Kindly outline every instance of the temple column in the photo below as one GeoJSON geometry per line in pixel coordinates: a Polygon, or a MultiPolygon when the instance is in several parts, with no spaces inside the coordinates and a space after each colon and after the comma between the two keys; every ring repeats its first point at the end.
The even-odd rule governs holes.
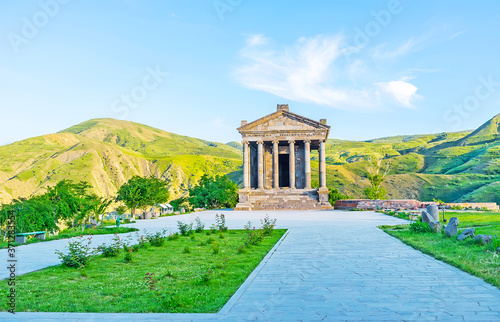
{"type": "Polygon", "coordinates": [[[245,141],[243,143],[243,177],[244,189],[246,189],[250,188],[250,177],[249,172],[250,169],[249,164],[250,160],[249,155],[249,142],[245,141]]]}
{"type": "Polygon", "coordinates": [[[326,160],[325,149],[326,141],[324,140],[320,140],[319,159],[320,157],[319,164],[319,171],[320,179],[319,177],[320,184],[320,188],[326,188],[326,160]]]}
{"type": "Polygon", "coordinates": [[[295,182],[295,143],[294,139],[287,142],[289,142],[289,150],[290,148],[289,157],[289,163],[290,185],[290,189],[296,189],[295,182]]]}
{"type": "Polygon", "coordinates": [[[310,145],[311,141],[307,139],[305,141],[304,139],[305,149],[305,189],[311,189],[311,164],[310,149],[310,145]]]}
{"type": "Polygon", "coordinates": [[[274,142],[273,140],[273,179],[274,177],[273,188],[275,189],[279,189],[279,141],[275,140],[274,142]]]}
{"type": "Polygon", "coordinates": [[[258,188],[263,190],[264,186],[264,155],[263,146],[264,142],[263,141],[259,141],[257,142],[258,146],[258,188]]]}

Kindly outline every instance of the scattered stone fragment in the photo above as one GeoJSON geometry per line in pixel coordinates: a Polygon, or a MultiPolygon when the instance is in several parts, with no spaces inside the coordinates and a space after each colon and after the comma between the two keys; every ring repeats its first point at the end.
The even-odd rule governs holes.
{"type": "Polygon", "coordinates": [[[426,210],[429,215],[434,219],[430,221],[439,221],[439,209],[437,205],[428,205],[427,207],[426,205],[426,210]]]}
{"type": "Polygon", "coordinates": [[[431,221],[429,224],[431,231],[435,233],[440,233],[441,231],[441,223],[438,221],[431,221]]]}
{"type": "Polygon", "coordinates": [[[457,238],[458,241],[462,241],[470,237],[475,237],[475,228],[470,228],[462,231],[462,232],[457,238]]]}
{"type": "Polygon", "coordinates": [[[423,224],[424,223],[429,223],[434,221],[436,220],[433,220],[432,216],[426,211],[422,211],[422,216],[421,216],[423,224]]]}
{"type": "Polygon", "coordinates": [[[458,233],[458,227],[459,221],[457,217],[452,217],[449,221],[448,225],[445,228],[445,234],[447,237],[456,236],[458,233]]]}
{"type": "Polygon", "coordinates": [[[475,236],[473,240],[474,242],[479,243],[484,245],[488,244],[492,242],[492,238],[494,238],[490,235],[484,235],[480,234],[480,235],[475,236]]]}

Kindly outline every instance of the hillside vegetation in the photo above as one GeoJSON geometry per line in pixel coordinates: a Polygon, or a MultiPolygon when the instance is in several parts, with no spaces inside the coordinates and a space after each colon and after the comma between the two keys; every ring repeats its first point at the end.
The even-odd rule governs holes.
{"type": "Polygon", "coordinates": [[[374,156],[383,160],[382,164],[391,163],[391,171],[383,185],[389,198],[412,198],[424,200],[440,199],[447,202],[459,201],[470,202],[500,202],[500,113],[473,132],[446,133],[427,135],[399,136],[377,139],[361,142],[329,140],[327,147],[328,179],[332,186],[337,186],[341,192],[353,197],[363,197],[362,190],[369,184],[365,176],[369,158],[374,156]]]}
{"type": "Polygon", "coordinates": [[[228,145],[196,139],[167,132],[137,123],[110,119],[95,119],[77,125],[57,133],[28,139],[8,145],[0,147],[0,202],[8,202],[14,198],[24,197],[43,192],[47,186],[52,186],[64,178],[76,181],[84,180],[92,185],[95,193],[102,196],[115,195],[119,187],[134,175],[147,176],[152,174],[170,181],[170,195],[175,198],[186,193],[204,174],[228,174],[238,170],[241,166],[241,151],[228,145]]]}
{"type": "MultiPolygon", "coordinates": [[[[94,119],[74,126],[58,133],[32,138],[0,147],[0,203],[42,192],[45,187],[54,185],[62,179],[85,180],[93,186],[96,193],[103,196],[114,195],[119,187],[134,175],[146,176],[152,174],[170,181],[170,195],[174,198],[186,195],[189,188],[193,187],[205,173],[209,175],[224,174],[241,185],[241,175],[242,157],[241,144],[234,142],[223,144],[178,135],[137,123],[110,119],[94,119]]],[[[423,135],[397,136],[364,141],[329,140],[327,144],[327,171],[328,185],[353,198],[363,198],[363,190],[368,184],[366,177],[366,168],[371,157],[383,159],[382,165],[391,162],[391,171],[383,185],[389,198],[413,198],[423,200],[440,199],[447,202],[463,201],[500,202],[500,113],[474,131],[423,135]]],[[[318,171],[317,152],[312,152],[313,184],[318,182],[318,171]]]]}

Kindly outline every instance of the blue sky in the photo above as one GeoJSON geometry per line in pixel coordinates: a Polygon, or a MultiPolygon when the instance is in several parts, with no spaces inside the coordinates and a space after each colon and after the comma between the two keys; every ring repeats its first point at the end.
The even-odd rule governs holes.
{"type": "Polygon", "coordinates": [[[327,118],[332,128],[331,138],[359,140],[402,134],[432,133],[473,129],[499,113],[500,99],[500,1],[262,1],[258,0],[156,1],[124,0],[105,1],[49,0],[34,1],[0,0],[0,144],[55,132],[92,118],[109,117],[139,122],[175,133],[221,142],[241,141],[236,129],[242,120],[251,121],[275,111],[277,104],[289,103],[291,111],[314,119],[327,118]]]}

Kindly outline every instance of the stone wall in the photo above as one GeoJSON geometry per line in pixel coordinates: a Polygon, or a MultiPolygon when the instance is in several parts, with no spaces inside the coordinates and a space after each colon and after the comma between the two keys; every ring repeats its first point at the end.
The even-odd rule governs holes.
{"type": "Polygon", "coordinates": [[[340,210],[360,209],[365,210],[392,209],[394,210],[399,209],[418,209],[423,207],[422,201],[405,199],[401,200],[379,200],[357,199],[348,199],[346,200],[340,200],[336,201],[334,208],[340,210]]]}
{"type": "Polygon", "coordinates": [[[495,211],[499,210],[499,206],[495,203],[447,203],[444,205],[451,207],[459,207],[475,209],[481,209],[485,208],[486,209],[495,211]]]}

